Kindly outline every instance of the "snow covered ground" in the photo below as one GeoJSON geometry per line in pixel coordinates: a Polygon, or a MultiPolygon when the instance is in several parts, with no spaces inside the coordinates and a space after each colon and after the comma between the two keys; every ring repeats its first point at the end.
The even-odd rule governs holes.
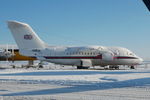
{"type": "Polygon", "coordinates": [[[77,70],[73,69],[67,70],[48,70],[40,69],[42,70],[34,69],[35,68],[23,69],[20,68],[16,69],[1,69],[0,72],[0,100],[150,100],[150,69],[148,68],[140,68],[133,70],[77,70]]]}

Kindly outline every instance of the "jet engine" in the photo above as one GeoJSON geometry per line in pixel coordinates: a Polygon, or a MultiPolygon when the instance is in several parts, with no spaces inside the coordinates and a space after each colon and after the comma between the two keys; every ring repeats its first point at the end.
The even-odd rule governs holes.
{"type": "Polygon", "coordinates": [[[111,52],[106,52],[102,54],[102,60],[105,61],[113,61],[114,57],[114,54],[111,52]]]}

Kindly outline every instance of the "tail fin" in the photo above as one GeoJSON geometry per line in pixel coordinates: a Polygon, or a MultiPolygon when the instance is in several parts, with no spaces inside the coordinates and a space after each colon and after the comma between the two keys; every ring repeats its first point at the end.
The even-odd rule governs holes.
{"type": "Polygon", "coordinates": [[[143,1],[150,12],[150,0],[143,0],[143,1]]]}
{"type": "Polygon", "coordinates": [[[28,24],[15,21],[8,21],[8,27],[10,30],[20,50],[21,49],[30,49],[37,48],[41,49],[45,48],[45,44],[32,29],[28,24]]]}

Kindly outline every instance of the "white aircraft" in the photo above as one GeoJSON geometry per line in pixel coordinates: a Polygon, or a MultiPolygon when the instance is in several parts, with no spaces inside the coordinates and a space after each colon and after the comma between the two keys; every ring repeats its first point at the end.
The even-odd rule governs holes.
{"type": "Polygon", "coordinates": [[[111,65],[109,66],[127,65],[132,67],[130,68],[134,68],[134,66],[139,64],[143,62],[142,58],[139,57],[129,50],[125,48],[119,47],[110,47],[98,46],[94,46],[74,47],[67,47],[53,46],[49,46],[41,40],[38,36],[32,29],[28,24],[20,22],[14,21],[8,21],[8,26],[19,48],[20,55],[21,54],[25,56],[35,57],[40,60],[43,61],[51,62],[52,63],[66,65],[70,65],[77,66],[78,70],[79,69],[92,66],[104,66],[111,65]]]}

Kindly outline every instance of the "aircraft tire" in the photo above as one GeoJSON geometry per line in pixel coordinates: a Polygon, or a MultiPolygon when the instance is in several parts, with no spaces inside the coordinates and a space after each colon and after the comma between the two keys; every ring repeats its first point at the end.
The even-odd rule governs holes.
{"type": "Polygon", "coordinates": [[[88,69],[89,67],[77,66],[77,69],[88,69]]]}
{"type": "Polygon", "coordinates": [[[130,69],[135,69],[135,67],[133,66],[131,66],[130,69]]]}

